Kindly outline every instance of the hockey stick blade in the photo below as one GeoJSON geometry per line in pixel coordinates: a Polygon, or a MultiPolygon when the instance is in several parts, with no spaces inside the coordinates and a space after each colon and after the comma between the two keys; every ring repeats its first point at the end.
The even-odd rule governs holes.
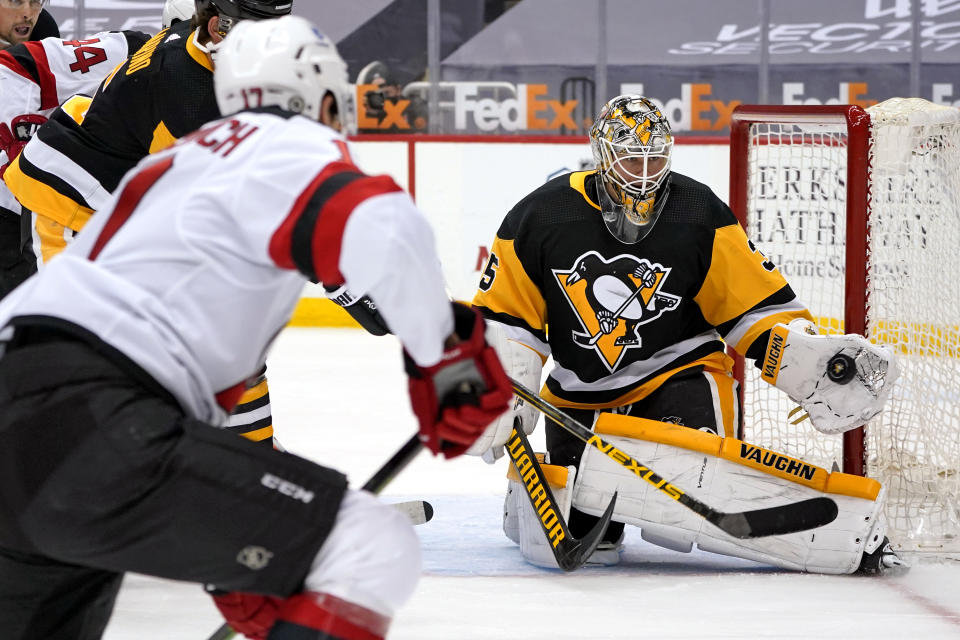
{"type": "MultiPolygon", "coordinates": [[[[377,494],[416,457],[423,447],[418,434],[414,434],[410,439],[387,460],[360,489],[377,494]]],[[[236,632],[225,622],[212,634],[206,640],[228,640],[237,636],[236,632]]],[[[432,518],[433,510],[429,503],[423,502],[426,521],[432,518]],[[429,515],[426,515],[426,508],[429,508],[429,515]]]]}
{"type": "Polygon", "coordinates": [[[601,438],[592,431],[541,398],[515,380],[511,380],[515,394],[529,403],[565,430],[588,445],[594,447],[650,485],[668,498],[675,500],[733,537],[742,539],[786,534],[815,528],[832,522],[839,514],[835,501],[825,497],[814,498],[794,503],[752,511],[727,513],[721,512],[700,501],[660,476],[652,469],[601,438]]]}
{"type": "Polygon", "coordinates": [[[519,419],[515,419],[513,431],[505,447],[519,476],[519,484],[523,487],[558,565],[564,571],[571,572],[584,565],[600,543],[612,517],[617,497],[615,492],[611,501],[600,519],[588,533],[579,540],[572,536],[562,514],[537,458],[522,428],[516,429],[519,419]]]}
{"type": "Polygon", "coordinates": [[[419,525],[428,522],[432,519],[434,512],[432,505],[426,501],[418,500],[414,500],[396,503],[392,503],[391,506],[405,515],[413,525],[419,525]]]}
{"type": "Polygon", "coordinates": [[[826,497],[817,497],[794,503],[739,513],[718,513],[714,516],[706,517],[709,521],[734,537],[741,538],[763,537],[773,535],[783,535],[815,528],[832,522],[838,516],[838,508],[836,502],[826,497]]]}

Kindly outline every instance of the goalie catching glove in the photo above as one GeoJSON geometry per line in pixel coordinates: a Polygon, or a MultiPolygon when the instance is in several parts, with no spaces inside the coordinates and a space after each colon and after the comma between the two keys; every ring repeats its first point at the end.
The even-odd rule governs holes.
{"type": "Polygon", "coordinates": [[[811,322],[797,318],[788,325],[778,324],[771,330],[767,348],[761,367],[761,377],[784,392],[808,414],[814,427],[823,433],[838,434],[862,425],[881,411],[898,376],[898,369],[892,350],[885,346],[873,345],[860,335],[850,334],[839,336],[819,335],[811,322]]]}
{"type": "Polygon", "coordinates": [[[421,439],[426,447],[436,454],[441,453],[449,459],[461,455],[483,434],[485,429],[511,406],[512,387],[494,349],[487,343],[484,334],[485,323],[477,311],[460,303],[453,303],[454,323],[454,344],[449,344],[438,363],[428,367],[420,366],[404,351],[405,368],[409,378],[409,390],[413,409],[419,421],[421,439]]]}

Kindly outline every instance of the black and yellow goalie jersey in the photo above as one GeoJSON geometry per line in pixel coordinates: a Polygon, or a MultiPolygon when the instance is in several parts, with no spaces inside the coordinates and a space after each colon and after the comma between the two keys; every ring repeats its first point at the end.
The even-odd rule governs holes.
{"type": "Polygon", "coordinates": [[[213,86],[212,68],[206,55],[196,44],[189,23],[181,22],[153,37],[108,76],[93,97],[75,96],[66,101],[38,131],[4,175],[7,185],[23,206],[74,230],[79,230],[93,212],[103,206],[126,172],[146,155],[167,148],[178,139],[219,116],[213,86]]]}
{"type": "Polygon", "coordinates": [[[509,336],[555,361],[543,392],[544,398],[560,406],[597,409],[627,405],[643,399],[677,371],[696,366],[712,371],[729,372],[733,362],[726,354],[724,341],[749,358],[762,355],[771,326],[810,315],[775,266],[747,238],[731,211],[707,186],[680,174],[672,173],[669,201],[652,231],[643,241],[629,246],[618,241],[606,230],[596,198],[597,178],[595,172],[577,172],[555,178],[527,196],[509,212],[500,226],[473,302],[487,318],[507,326],[509,336]]]}

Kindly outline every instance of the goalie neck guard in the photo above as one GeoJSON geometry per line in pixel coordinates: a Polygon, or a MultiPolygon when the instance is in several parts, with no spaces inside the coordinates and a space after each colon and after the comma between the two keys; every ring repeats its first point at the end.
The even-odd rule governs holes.
{"type": "Polygon", "coordinates": [[[652,229],[665,205],[669,191],[669,181],[673,138],[668,121],[651,101],[639,95],[622,95],[614,98],[604,105],[589,132],[592,152],[598,169],[597,195],[604,221],[611,234],[624,244],[633,244],[642,240],[652,229]]]}

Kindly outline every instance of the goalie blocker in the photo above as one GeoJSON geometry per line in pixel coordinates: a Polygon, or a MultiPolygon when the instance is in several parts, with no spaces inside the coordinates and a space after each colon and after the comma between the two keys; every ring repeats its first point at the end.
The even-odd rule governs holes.
{"type": "MultiPolygon", "coordinates": [[[[639,526],[644,541],[681,552],[690,552],[695,544],[702,550],[751,560],[788,569],[826,574],[875,573],[905,565],[893,552],[885,535],[882,507],[885,490],[874,480],[828,470],[745,442],[686,427],[640,418],[601,412],[593,431],[632,457],[644,460],[678,485],[690,488],[692,494],[724,511],[744,511],[826,496],[837,502],[839,515],[832,523],[810,530],[786,535],[747,539],[733,538],[663,494],[596,449],[587,446],[578,469],[544,464],[544,473],[552,482],[556,499],[568,517],[570,506],[598,516],[616,491],[618,496],[613,520],[639,526]]],[[[504,532],[519,545],[526,560],[538,566],[555,566],[535,520],[536,514],[524,499],[516,477],[511,475],[504,513],[504,532]]],[[[597,551],[590,563],[614,564],[618,561],[617,544],[597,551]]]]}

